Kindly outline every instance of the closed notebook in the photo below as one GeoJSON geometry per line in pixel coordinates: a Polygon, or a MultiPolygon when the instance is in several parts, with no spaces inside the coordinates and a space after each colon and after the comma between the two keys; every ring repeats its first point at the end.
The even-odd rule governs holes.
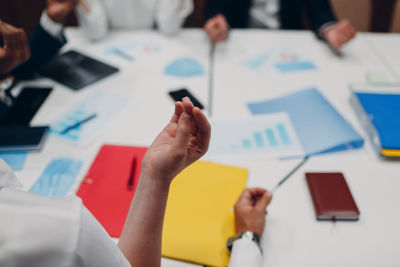
{"type": "Polygon", "coordinates": [[[120,146],[112,145],[103,145],[82,182],[78,190],[77,194],[82,200],[84,204],[88,209],[112,237],[120,237],[129,208],[139,180],[141,167],[141,162],[147,148],[143,147],[120,146]],[[132,168],[136,168],[134,174],[132,188],[128,188],[128,183],[132,172],[132,168]]]}
{"type": "Polygon", "coordinates": [[[358,220],[360,213],[344,177],[341,173],[306,173],[306,178],[308,186],[312,199],[317,219],[320,220],[358,220]]]}
{"type": "Polygon", "coordinates": [[[235,234],[233,207],[246,185],[248,170],[240,168],[206,162],[196,162],[177,176],[172,183],[168,199],[164,223],[162,242],[162,256],[209,266],[227,266],[229,261],[229,254],[226,248],[226,240],[235,234]]]}
{"type": "Polygon", "coordinates": [[[357,113],[361,120],[363,125],[377,149],[381,155],[388,157],[400,157],[400,94],[368,93],[355,92],[352,99],[357,113]]]}

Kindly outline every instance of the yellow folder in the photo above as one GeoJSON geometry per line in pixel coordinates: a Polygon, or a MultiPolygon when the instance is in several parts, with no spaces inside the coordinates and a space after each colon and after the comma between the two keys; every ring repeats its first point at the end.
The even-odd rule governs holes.
{"type": "Polygon", "coordinates": [[[162,245],[162,256],[209,266],[223,267],[228,265],[229,259],[229,254],[226,249],[226,238],[235,235],[233,206],[246,186],[248,174],[246,169],[199,161],[189,167],[176,177],[171,185],[164,222],[162,245]]]}

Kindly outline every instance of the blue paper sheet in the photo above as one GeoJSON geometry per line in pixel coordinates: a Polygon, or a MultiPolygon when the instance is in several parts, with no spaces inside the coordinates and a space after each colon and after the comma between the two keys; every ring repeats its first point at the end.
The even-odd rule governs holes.
{"type": "Polygon", "coordinates": [[[301,61],[301,62],[281,63],[276,63],[275,66],[281,73],[289,73],[297,71],[302,71],[317,70],[316,66],[310,61],[301,61]]]}
{"type": "Polygon", "coordinates": [[[10,167],[11,169],[15,171],[19,171],[23,169],[26,160],[27,154],[27,152],[4,152],[0,153],[0,158],[4,160],[10,167]]]}
{"type": "Polygon", "coordinates": [[[53,198],[65,196],[71,188],[82,165],[83,161],[66,158],[60,158],[51,161],[35,184],[31,187],[30,192],[43,196],[53,198]]]}
{"type": "Polygon", "coordinates": [[[303,147],[304,153],[309,156],[324,153],[334,152],[349,149],[362,147],[364,140],[336,110],[319,92],[317,89],[312,88],[303,90],[278,98],[272,100],[248,104],[250,111],[254,114],[265,114],[279,112],[288,112],[298,136],[303,147]]]}
{"type": "Polygon", "coordinates": [[[188,77],[199,76],[204,75],[205,71],[204,72],[204,67],[197,61],[193,59],[189,58],[180,58],[167,65],[165,69],[164,74],[168,76],[188,77]]]}

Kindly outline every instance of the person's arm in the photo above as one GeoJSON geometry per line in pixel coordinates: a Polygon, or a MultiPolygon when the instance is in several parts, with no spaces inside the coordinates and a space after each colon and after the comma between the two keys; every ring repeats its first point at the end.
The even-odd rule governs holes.
{"type": "Polygon", "coordinates": [[[182,26],[185,20],[193,11],[193,0],[160,0],[159,4],[157,7],[156,20],[158,28],[163,34],[168,35],[172,35],[178,33],[182,26]]]}
{"type": "Polygon", "coordinates": [[[183,103],[179,102],[175,103],[175,112],[171,120],[151,145],[143,158],[141,175],[137,189],[134,197],[118,244],[124,254],[131,264],[136,267],[149,267],[160,266],[161,258],[161,245],[163,220],[170,184],[175,176],[185,168],[200,158],[207,151],[210,138],[210,125],[205,116],[199,109],[194,107],[187,97],[183,99],[183,103]]]}
{"type": "MultiPolygon", "coordinates": [[[[265,217],[267,213],[266,209],[272,198],[272,193],[260,188],[251,188],[249,189],[245,189],[239,199],[236,203],[234,208],[235,214],[235,230],[237,235],[240,235],[245,232],[250,232],[256,234],[259,238],[259,242],[261,239],[264,231],[265,223],[265,217]]],[[[261,267],[263,266],[263,257],[260,244],[255,241],[248,239],[246,235],[242,235],[242,237],[233,242],[229,267],[240,267],[244,266],[261,267]]]]}
{"type": "Polygon", "coordinates": [[[65,36],[63,34],[63,24],[66,18],[74,8],[78,0],[47,0],[47,8],[43,13],[40,21],[40,25],[29,39],[29,45],[31,53],[30,59],[12,71],[13,75],[20,79],[24,79],[31,78],[35,72],[39,71],[48,61],[56,55],[66,42],[65,36]]]}
{"type": "Polygon", "coordinates": [[[102,39],[107,35],[109,28],[108,23],[108,19],[105,7],[101,0],[79,0],[79,3],[76,8],[77,17],[80,25],[84,30],[89,39],[94,40],[98,40],[102,39]]]}

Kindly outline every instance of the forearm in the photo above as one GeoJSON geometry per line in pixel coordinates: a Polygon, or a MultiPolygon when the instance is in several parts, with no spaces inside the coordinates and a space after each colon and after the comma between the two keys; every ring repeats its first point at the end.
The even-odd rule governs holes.
{"type": "Polygon", "coordinates": [[[164,216],[169,189],[169,184],[163,183],[161,179],[153,179],[161,177],[151,177],[142,175],[130,208],[119,243],[118,244],[125,256],[134,267],[151,267],[160,266],[161,258],[161,249],[162,229],[164,216]]]}

